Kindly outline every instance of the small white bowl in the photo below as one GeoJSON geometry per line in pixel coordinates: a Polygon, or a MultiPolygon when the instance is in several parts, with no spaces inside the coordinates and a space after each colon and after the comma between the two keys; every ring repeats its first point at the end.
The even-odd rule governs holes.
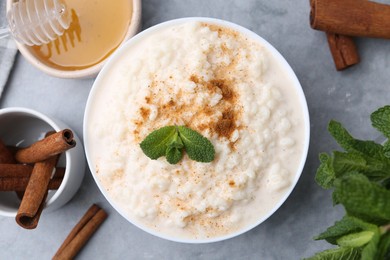
{"type": "MultiPolygon", "coordinates": [[[[52,76],[62,78],[88,78],[96,76],[99,71],[100,71],[107,60],[108,57],[93,66],[82,69],[76,70],[63,70],[57,67],[51,66],[46,63],[41,61],[38,57],[33,54],[30,47],[20,43],[16,41],[17,47],[23,56],[34,66],[40,70],[52,76]]],[[[127,32],[122,42],[118,47],[122,46],[125,42],[136,34],[139,30],[141,23],[141,17],[142,11],[141,4],[141,0],[128,0],[132,2],[132,15],[127,32]]],[[[16,0],[7,0],[7,13],[11,7],[11,4],[16,0]]]]}
{"type": "Polygon", "coordinates": [[[158,237],[177,242],[186,243],[208,243],[220,241],[235,237],[252,229],[266,220],[281,206],[291,193],[299,179],[306,161],[308,151],[310,135],[310,130],[309,115],[306,100],[300,84],[294,72],[290,66],[280,53],[269,43],[264,39],[253,32],[236,24],[222,20],[212,18],[196,17],[184,18],[169,21],[159,24],[147,29],[135,36],[114,53],[109,59],[96,79],[90,93],[85,110],[83,131],[84,133],[84,144],[86,152],[87,161],[93,176],[99,188],[105,197],[114,208],[126,219],[131,223],[143,230],[158,237]],[[190,21],[205,22],[205,23],[214,24],[232,29],[260,43],[272,54],[285,70],[291,80],[293,87],[297,92],[303,115],[304,126],[303,128],[305,132],[299,165],[289,186],[281,198],[267,213],[260,217],[256,222],[236,231],[223,236],[202,239],[190,238],[187,239],[159,232],[143,224],[139,224],[128,216],[122,208],[118,206],[108,193],[96,174],[96,167],[91,155],[92,153],[90,145],[95,141],[90,138],[88,131],[89,123],[91,119],[91,115],[96,107],[95,101],[100,90],[104,87],[107,82],[107,77],[116,64],[121,62],[126,53],[146,38],[168,27],[182,24],[190,21]]]}
{"type": "MultiPolygon", "coordinates": [[[[54,130],[59,131],[66,128],[70,129],[67,125],[57,120],[48,117],[34,110],[26,108],[15,107],[11,108],[0,109],[0,138],[6,145],[23,147],[31,145],[34,142],[42,138],[46,132],[54,130]]],[[[66,168],[63,180],[58,190],[50,190],[46,202],[45,210],[56,210],[68,202],[74,195],[81,185],[84,175],[86,166],[83,146],[82,143],[75,133],[73,132],[76,142],[76,146],[64,153],[59,160],[58,165],[66,168]]],[[[20,201],[15,192],[0,192],[0,215],[10,217],[15,217],[19,207],[20,201]]]]}

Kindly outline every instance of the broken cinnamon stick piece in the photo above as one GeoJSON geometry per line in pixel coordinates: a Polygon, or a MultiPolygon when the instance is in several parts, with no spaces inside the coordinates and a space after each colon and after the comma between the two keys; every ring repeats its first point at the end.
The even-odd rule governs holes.
{"type": "Polygon", "coordinates": [[[33,229],[37,227],[39,219],[45,203],[48,192],[48,187],[51,176],[58,159],[59,155],[57,155],[43,161],[35,163],[35,164],[30,177],[22,200],[16,216],[16,222],[22,227],[28,229],[33,229]]]}
{"type": "Polygon", "coordinates": [[[348,36],[332,33],[326,32],[328,43],[337,71],[343,70],[353,65],[357,64],[360,60],[358,52],[355,44],[352,38],[348,36]]]}
{"type": "Polygon", "coordinates": [[[12,153],[6,146],[2,141],[1,139],[0,142],[0,163],[15,163],[15,161],[14,157],[12,153]]]}
{"type": "Polygon", "coordinates": [[[361,0],[311,0],[310,24],[313,29],[344,35],[362,37],[369,37],[390,39],[390,5],[388,5],[371,1],[361,0]]]}
{"type": "Polygon", "coordinates": [[[71,231],[63,243],[54,256],[52,260],[69,259],[73,259],[88,240],[107,217],[106,212],[95,204],[93,204],[84,215],[76,225],[71,231]]]}
{"type": "Polygon", "coordinates": [[[67,128],[63,130],[50,135],[26,148],[23,148],[17,151],[15,155],[16,160],[22,163],[33,163],[37,162],[42,161],[48,158],[61,153],[75,146],[77,142],[73,138],[73,132],[67,128]]]}

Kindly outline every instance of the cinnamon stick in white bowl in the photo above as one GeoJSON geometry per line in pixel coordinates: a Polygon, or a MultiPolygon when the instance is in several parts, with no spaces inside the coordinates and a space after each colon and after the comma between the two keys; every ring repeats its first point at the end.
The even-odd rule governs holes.
{"type": "MultiPolygon", "coordinates": [[[[9,191],[24,192],[28,184],[29,179],[27,178],[22,178],[8,177],[6,178],[0,178],[0,191],[9,191]]],[[[63,178],[51,178],[48,185],[48,190],[57,190],[60,186],[62,182],[63,178]]]]}
{"type": "MultiPolygon", "coordinates": [[[[28,184],[30,176],[32,172],[33,167],[28,165],[12,164],[0,164],[0,191],[9,191],[24,192],[28,184]]],[[[65,168],[61,167],[57,167],[53,176],[50,180],[48,186],[48,190],[57,190],[60,186],[62,182],[65,172],[65,168]]]]}
{"type": "Polygon", "coordinates": [[[45,203],[48,192],[48,188],[51,176],[56,164],[58,160],[59,155],[55,155],[44,161],[35,163],[25,191],[15,219],[18,224],[22,227],[28,229],[33,229],[37,227],[39,219],[45,203]]]}
{"type": "MultiPolygon", "coordinates": [[[[12,164],[16,163],[16,161],[14,157],[14,152],[11,150],[0,140],[0,163],[3,164],[12,164]]],[[[21,199],[23,198],[24,192],[22,191],[16,191],[17,196],[21,199]]]]}
{"type": "Polygon", "coordinates": [[[0,163],[15,163],[15,161],[14,157],[12,153],[6,146],[2,141],[1,139],[0,142],[0,163]]]}
{"type": "Polygon", "coordinates": [[[0,163],[0,178],[13,177],[19,177],[21,178],[26,177],[26,178],[30,177],[31,173],[33,169],[33,166],[29,165],[20,164],[0,163]]]}
{"type": "Polygon", "coordinates": [[[42,161],[48,158],[66,151],[67,150],[74,147],[77,144],[73,137],[73,132],[69,129],[65,129],[50,135],[26,148],[21,149],[16,152],[15,157],[18,162],[25,163],[33,163],[42,161]]]}

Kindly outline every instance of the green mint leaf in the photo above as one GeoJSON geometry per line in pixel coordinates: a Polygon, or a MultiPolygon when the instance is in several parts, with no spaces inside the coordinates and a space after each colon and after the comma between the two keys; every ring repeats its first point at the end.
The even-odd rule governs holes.
{"type": "Polygon", "coordinates": [[[322,187],[326,189],[332,188],[334,180],[343,176],[351,172],[358,172],[363,174],[370,178],[370,180],[375,181],[381,181],[386,179],[390,177],[390,167],[387,161],[376,159],[354,151],[345,153],[344,152],[334,151],[330,156],[324,153],[320,154],[320,161],[321,163],[317,171],[315,179],[318,184],[322,187]]]}
{"type": "Polygon", "coordinates": [[[171,164],[175,164],[179,162],[182,159],[183,155],[183,149],[178,148],[174,147],[168,147],[166,153],[166,157],[167,161],[171,164]]]}
{"type": "Polygon", "coordinates": [[[326,250],[316,254],[310,258],[306,258],[306,260],[360,260],[361,256],[361,250],[357,248],[342,247],[338,247],[340,248],[337,248],[326,250]]]}
{"type": "Polygon", "coordinates": [[[167,148],[176,148],[180,149],[184,147],[184,145],[180,137],[179,136],[177,129],[176,129],[175,133],[168,144],[167,143],[167,148]]]}
{"type": "Polygon", "coordinates": [[[140,146],[143,152],[150,158],[154,160],[158,159],[160,157],[165,155],[166,153],[167,145],[171,142],[177,131],[175,126],[166,126],[161,128],[150,133],[140,144],[140,146]]]}
{"type": "Polygon", "coordinates": [[[372,158],[380,160],[385,159],[386,161],[386,156],[385,158],[384,153],[383,146],[380,144],[376,143],[373,141],[366,141],[355,139],[354,143],[354,147],[355,151],[359,152],[372,158]]]}
{"type": "Polygon", "coordinates": [[[371,157],[378,159],[384,159],[384,154],[382,145],[376,143],[372,141],[366,141],[355,139],[339,122],[332,120],[328,126],[328,130],[338,143],[345,151],[350,152],[358,152],[371,157]]]}
{"type": "Polygon", "coordinates": [[[364,171],[368,168],[367,165],[367,161],[360,155],[356,153],[351,152],[349,153],[345,153],[336,151],[334,152],[333,153],[333,161],[332,159],[333,165],[333,169],[335,172],[336,177],[340,177],[344,174],[348,172],[355,171],[364,171]]]}
{"type": "Polygon", "coordinates": [[[348,216],[344,216],[340,221],[336,221],[334,225],[330,227],[325,231],[313,239],[317,240],[321,240],[325,239],[327,241],[332,244],[337,244],[337,240],[342,237],[349,234],[362,231],[377,231],[377,226],[366,222],[354,217],[348,216]]]}
{"type": "Polygon", "coordinates": [[[381,108],[371,114],[371,120],[373,127],[374,127],[384,134],[387,138],[390,138],[390,106],[385,106],[381,108]]]}
{"type": "Polygon", "coordinates": [[[377,232],[373,234],[373,236],[368,244],[363,248],[362,253],[361,259],[364,260],[383,260],[379,258],[378,257],[379,250],[378,252],[378,246],[380,238],[379,232],[377,232]]]}
{"type": "Polygon", "coordinates": [[[333,187],[333,182],[335,178],[335,173],[333,169],[333,166],[332,159],[329,155],[325,153],[321,153],[319,157],[320,161],[320,165],[316,173],[315,180],[317,184],[326,189],[329,189],[333,187]]]}
{"type": "Polygon", "coordinates": [[[333,169],[335,173],[336,178],[340,177],[349,172],[353,171],[357,171],[367,176],[372,180],[380,180],[390,176],[389,166],[387,162],[382,160],[376,159],[366,155],[355,152],[342,153],[342,152],[335,151],[333,154],[333,169]]]}
{"type": "Polygon", "coordinates": [[[386,231],[388,232],[384,234],[380,237],[380,240],[378,246],[377,259],[385,259],[389,260],[390,258],[390,231],[386,231]]]}
{"type": "Polygon", "coordinates": [[[360,232],[354,233],[346,235],[338,239],[337,238],[337,243],[339,246],[346,247],[360,247],[366,244],[371,241],[371,240],[374,236],[375,232],[371,231],[362,231],[360,232]]]}
{"type": "Polygon", "coordinates": [[[179,135],[182,140],[184,144],[185,149],[190,159],[200,162],[210,162],[214,160],[215,152],[214,148],[211,142],[206,138],[201,135],[197,132],[184,126],[178,126],[179,135]]]}
{"type": "Polygon", "coordinates": [[[175,133],[170,142],[167,146],[166,153],[166,157],[167,161],[171,164],[175,164],[179,162],[182,159],[183,155],[183,149],[184,145],[181,139],[178,134],[178,132],[176,129],[175,133]]]}
{"type": "Polygon", "coordinates": [[[343,204],[349,215],[355,216],[372,223],[380,224],[385,223],[390,221],[390,192],[376,183],[372,182],[365,176],[361,174],[350,174],[339,179],[336,179],[334,183],[335,189],[333,193],[334,199],[342,204],[343,204]]]}
{"type": "Polygon", "coordinates": [[[341,123],[334,120],[331,120],[328,125],[328,130],[329,132],[337,142],[344,150],[349,151],[354,150],[353,147],[354,138],[350,135],[348,131],[343,127],[341,123]]]}

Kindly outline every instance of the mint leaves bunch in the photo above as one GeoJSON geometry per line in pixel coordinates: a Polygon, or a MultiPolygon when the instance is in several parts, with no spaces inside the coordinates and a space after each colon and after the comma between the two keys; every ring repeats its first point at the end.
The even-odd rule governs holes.
{"type": "Polygon", "coordinates": [[[387,139],[384,145],[369,141],[360,140],[353,138],[340,123],[333,121],[329,122],[328,130],[338,143],[345,151],[334,151],[331,155],[324,153],[320,154],[320,165],[316,174],[316,182],[325,189],[333,189],[333,203],[343,205],[346,211],[346,215],[314,239],[319,240],[325,240],[339,247],[318,253],[309,259],[314,260],[320,260],[335,259],[339,260],[348,259],[377,260],[390,259],[390,136],[390,106],[385,106],[371,114],[372,125],[382,133],[387,139]]]}
{"type": "Polygon", "coordinates": [[[190,159],[200,162],[210,162],[214,160],[215,152],[213,145],[209,140],[197,132],[184,126],[165,126],[150,133],[140,144],[140,146],[145,155],[154,160],[164,156],[170,164],[176,164],[183,158],[184,149],[190,159]]]}

